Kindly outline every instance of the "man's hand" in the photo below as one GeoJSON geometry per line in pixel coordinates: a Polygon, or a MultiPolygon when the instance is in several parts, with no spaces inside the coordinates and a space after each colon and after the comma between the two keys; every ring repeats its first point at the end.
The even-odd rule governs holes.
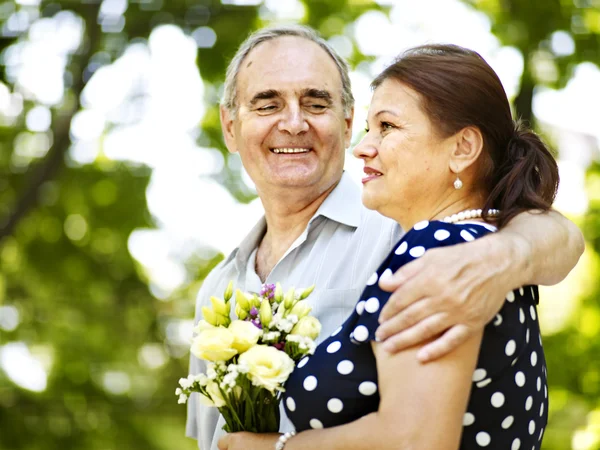
{"type": "Polygon", "coordinates": [[[260,433],[238,432],[236,433],[227,434],[219,440],[218,445],[219,450],[272,450],[280,436],[278,433],[260,433]]]}
{"type": "Polygon", "coordinates": [[[380,280],[380,287],[389,292],[394,291],[380,314],[380,325],[376,334],[378,340],[384,341],[384,348],[393,353],[430,340],[417,354],[420,361],[428,362],[446,355],[464,342],[477,330],[481,329],[494,318],[503,305],[507,293],[521,286],[528,278],[528,260],[531,249],[524,239],[513,236],[507,240],[498,233],[478,239],[469,243],[429,250],[420,258],[402,267],[394,274],[380,280]]]}

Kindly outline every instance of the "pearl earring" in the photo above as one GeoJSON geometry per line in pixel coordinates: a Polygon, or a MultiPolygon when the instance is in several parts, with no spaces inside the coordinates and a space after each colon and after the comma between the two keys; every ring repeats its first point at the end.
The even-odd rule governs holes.
{"type": "Polygon", "coordinates": [[[453,184],[455,189],[458,190],[462,188],[463,184],[458,175],[457,173],[457,177],[453,184]]]}

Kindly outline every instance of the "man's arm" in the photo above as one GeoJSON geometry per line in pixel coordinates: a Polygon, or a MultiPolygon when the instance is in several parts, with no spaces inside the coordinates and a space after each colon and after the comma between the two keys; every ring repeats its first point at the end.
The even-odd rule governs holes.
{"type": "Polygon", "coordinates": [[[544,213],[534,212],[520,213],[500,231],[469,243],[450,248],[439,248],[428,251],[420,258],[404,266],[391,276],[380,280],[380,286],[386,291],[394,291],[380,315],[381,325],[377,332],[377,338],[384,341],[385,350],[396,352],[425,341],[437,335],[441,336],[421,349],[417,357],[423,362],[434,360],[452,351],[492,320],[503,304],[507,293],[521,286],[530,284],[553,285],[564,279],[576,264],[584,249],[584,242],[580,230],[570,221],[555,210],[544,213]]]}

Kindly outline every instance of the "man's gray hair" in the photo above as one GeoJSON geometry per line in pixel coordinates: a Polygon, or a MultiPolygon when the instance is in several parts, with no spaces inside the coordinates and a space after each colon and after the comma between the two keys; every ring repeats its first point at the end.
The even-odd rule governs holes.
{"type": "Polygon", "coordinates": [[[332,47],[311,28],[299,25],[287,25],[285,26],[274,26],[261,29],[251,34],[241,45],[227,68],[223,94],[222,105],[235,115],[237,114],[237,79],[242,63],[249,53],[261,43],[281,37],[286,36],[293,36],[303,38],[318,44],[332,59],[335,63],[341,76],[342,84],[342,104],[345,116],[350,117],[354,104],[354,98],[351,91],[351,84],[349,76],[348,64],[332,47]]]}

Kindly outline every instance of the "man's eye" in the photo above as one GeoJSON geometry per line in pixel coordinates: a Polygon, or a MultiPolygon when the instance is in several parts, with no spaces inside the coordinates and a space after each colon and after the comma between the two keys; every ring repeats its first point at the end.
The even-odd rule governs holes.
{"type": "Polygon", "coordinates": [[[262,111],[265,112],[270,111],[275,109],[277,107],[274,105],[269,105],[265,106],[257,108],[258,111],[262,111]]]}
{"type": "Polygon", "coordinates": [[[307,105],[312,109],[318,110],[322,110],[326,108],[326,106],[325,105],[317,104],[309,104],[311,105],[307,105]]]}

